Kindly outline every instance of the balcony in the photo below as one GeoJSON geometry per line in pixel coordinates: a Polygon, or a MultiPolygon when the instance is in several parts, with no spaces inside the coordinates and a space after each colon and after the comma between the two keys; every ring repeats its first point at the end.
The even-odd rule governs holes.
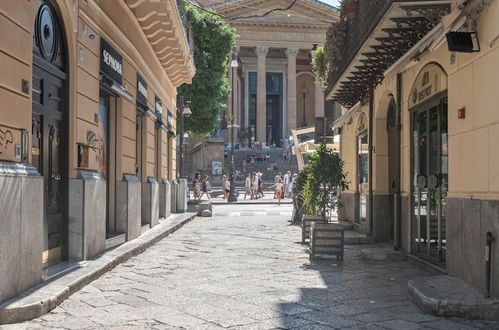
{"type": "Polygon", "coordinates": [[[428,34],[440,21],[441,17],[449,13],[451,0],[421,0],[417,1],[401,0],[358,0],[356,14],[353,19],[343,20],[333,25],[328,43],[332,53],[332,70],[329,83],[331,89],[328,94],[328,98],[332,99],[349,108],[356,104],[370,89],[381,82],[385,71],[410,49],[428,34]]]}
{"type": "Polygon", "coordinates": [[[187,17],[185,10],[185,7],[184,0],[176,0],[178,11],[180,15],[186,38],[188,42],[189,50],[189,54],[193,57],[194,49],[193,36],[192,36],[188,22],[187,17]]]}

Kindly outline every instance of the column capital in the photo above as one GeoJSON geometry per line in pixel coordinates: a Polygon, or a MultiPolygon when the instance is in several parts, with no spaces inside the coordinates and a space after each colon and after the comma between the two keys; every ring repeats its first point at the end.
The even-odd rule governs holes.
{"type": "Polygon", "coordinates": [[[264,58],[267,54],[269,49],[269,47],[265,46],[258,46],[257,48],[256,46],[255,52],[259,58],[260,57],[263,56],[264,58]]]}
{"type": "Polygon", "coordinates": [[[296,57],[299,51],[299,49],[297,48],[287,48],[285,52],[288,58],[291,57],[296,57]]]}

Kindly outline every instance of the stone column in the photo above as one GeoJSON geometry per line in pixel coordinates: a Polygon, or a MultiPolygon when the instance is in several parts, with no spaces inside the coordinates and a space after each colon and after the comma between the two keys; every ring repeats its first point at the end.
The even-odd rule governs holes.
{"type": "Polygon", "coordinates": [[[287,131],[289,136],[290,130],[296,128],[297,124],[297,112],[296,105],[297,107],[296,90],[296,60],[298,52],[298,48],[287,48],[286,53],[288,58],[287,73],[287,131]]]}
{"type": "Polygon", "coordinates": [[[266,56],[268,52],[268,47],[258,46],[255,51],[258,57],[257,68],[257,108],[256,119],[257,125],[256,140],[260,142],[266,142],[266,130],[267,126],[266,119],[267,118],[266,113],[266,56]]]}
{"type": "Polygon", "coordinates": [[[321,85],[318,79],[316,77],[315,82],[315,117],[323,117],[325,116],[324,109],[324,101],[325,101],[324,97],[324,93],[321,87],[321,85]]]}

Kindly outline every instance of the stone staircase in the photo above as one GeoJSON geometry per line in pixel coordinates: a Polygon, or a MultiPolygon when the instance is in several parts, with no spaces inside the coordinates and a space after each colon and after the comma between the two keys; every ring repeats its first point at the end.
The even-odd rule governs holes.
{"type": "MultiPolygon", "coordinates": [[[[246,149],[238,149],[234,150],[234,159],[235,169],[240,171],[242,174],[242,179],[237,180],[238,185],[244,185],[244,179],[248,173],[255,172],[260,172],[263,174],[262,179],[264,183],[273,183],[275,175],[280,172],[284,174],[288,171],[294,173],[298,173],[298,168],[296,156],[290,153],[289,159],[283,159],[282,155],[285,150],[284,148],[263,148],[263,150],[246,149]],[[258,156],[260,155],[264,156],[268,154],[270,156],[270,160],[256,161],[250,164],[248,168],[244,169],[243,166],[243,160],[247,160],[250,155],[258,156]],[[269,167],[272,161],[275,161],[278,169],[276,170],[268,170],[269,167]]],[[[227,157],[224,162],[224,173],[230,173],[230,150],[227,150],[227,157]]]]}

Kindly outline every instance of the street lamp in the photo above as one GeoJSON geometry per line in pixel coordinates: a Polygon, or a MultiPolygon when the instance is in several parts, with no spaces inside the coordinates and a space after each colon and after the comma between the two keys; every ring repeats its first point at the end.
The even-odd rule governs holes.
{"type": "Polygon", "coordinates": [[[302,94],[303,100],[303,112],[302,123],[302,127],[306,127],[307,126],[306,117],[306,96],[309,92],[309,90],[307,86],[305,81],[303,81],[303,83],[300,89],[300,93],[302,94]]]}
{"type": "Polygon", "coordinates": [[[177,114],[180,118],[180,147],[179,145],[180,151],[180,161],[179,178],[184,178],[184,117],[189,117],[192,113],[190,107],[191,102],[189,101],[184,102],[184,97],[179,94],[177,105],[178,106],[177,110],[177,114]]]}
{"type": "Polygon", "coordinates": [[[237,61],[238,55],[237,48],[234,44],[232,51],[231,70],[232,68],[232,82],[231,105],[232,103],[231,110],[230,126],[231,132],[231,144],[230,159],[231,163],[230,180],[230,189],[228,201],[229,203],[237,202],[237,197],[235,191],[235,179],[234,174],[235,170],[234,163],[235,134],[236,133],[235,128],[236,128],[235,121],[234,109],[236,105],[235,98],[235,75],[237,74],[238,60],[237,61]]]}

